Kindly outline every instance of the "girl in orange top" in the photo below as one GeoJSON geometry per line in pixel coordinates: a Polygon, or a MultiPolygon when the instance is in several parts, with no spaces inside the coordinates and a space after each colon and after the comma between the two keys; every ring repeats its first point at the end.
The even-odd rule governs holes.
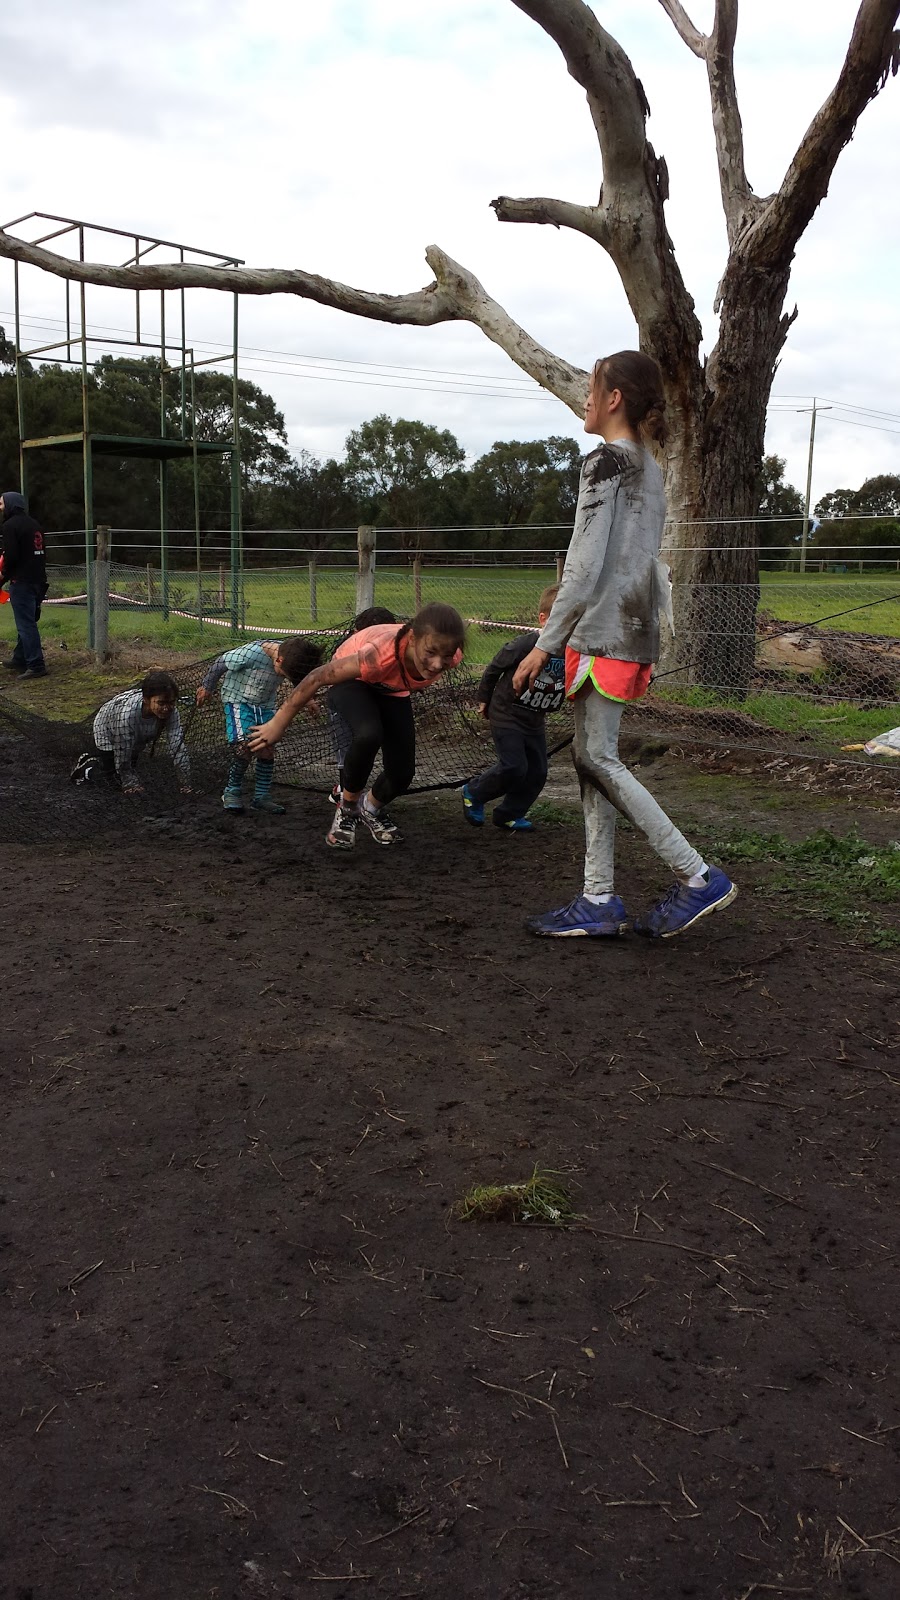
{"type": "Polygon", "coordinates": [[[349,741],[342,764],[343,793],[325,843],[334,848],[348,849],[354,847],[358,822],[363,822],[379,845],[393,845],[402,836],[386,812],[387,804],[410,787],[415,773],[415,730],[410,695],[435,683],[445,671],[461,662],[465,632],[462,619],[454,607],[436,601],[424,607],[410,623],[375,625],[352,635],[340,645],[331,661],[309,673],[272,720],[251,730],[248,742],[254,751],[265,753],[279,740],[297,712],[322,688],[328,687],[327,707],[347,726],[349,741]],[[367,794],[363,793],[380,749],[383,769],[367,794]]]}

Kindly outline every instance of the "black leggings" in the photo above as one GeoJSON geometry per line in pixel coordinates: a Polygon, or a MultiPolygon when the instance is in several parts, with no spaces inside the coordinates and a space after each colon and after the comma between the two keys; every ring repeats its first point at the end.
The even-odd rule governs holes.
{"type": "Polygon", "coordinates": [[[327,697],[328,706],[346,727],[350,739],[342,761],[342,785],[351,793],[361,792],[365,787],[380,748],[384,768],[372,786],[372,796],[381,807],[410,788],[415,774],[415,727],[410,697],[390,694],[356,679],[331,687],[327,697]]]}

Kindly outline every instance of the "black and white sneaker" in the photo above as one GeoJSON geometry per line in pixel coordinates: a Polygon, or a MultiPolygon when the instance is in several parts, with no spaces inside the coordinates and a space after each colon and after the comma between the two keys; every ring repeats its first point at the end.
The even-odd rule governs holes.
{"type": "Polygon", "coordinates": [[[359,816],[357,811],[342,805],[336,808],[331,828],[326,836],[326,844],[334,849],[350,850],[355,846],[357,826],[359,821],[359,816]]]}
{"type": "Polygon", "coordinates": [[[79,757],[70,774],[70,783],[79,784],[90,781],[98,776],[100,764],[96,755],[91,752],[84,752],[79,757]]]}
{"type": "Polygon", "coordinates": [[[332,788],[329,795],[329,799],[332,805],[337,807],[341,804],[342,798],[342,791],[340,783],[335,783],[332,788]]]}
{"type": "Polygon", "coordinates": [[[383,846],[392,846],[402,841],[402,835],[399,828],[393,822],[385,809],[372,810],[365,802],[361,802],[359,809],[360,821],[367,827],[376,843],[383,846]]]}

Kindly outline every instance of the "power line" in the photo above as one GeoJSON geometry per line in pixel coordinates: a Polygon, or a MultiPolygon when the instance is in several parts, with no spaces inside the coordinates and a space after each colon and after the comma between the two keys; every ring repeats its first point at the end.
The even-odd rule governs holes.
{"type": "MultiPolygon", "coordinates": [[[[822,397],[822,405],[826,404],[843,409],[853,410],[872,415],[886,417],[890,420],[900,421],[900,413],[895,413],[878,410],[852,403],[822,397]]],[[[799,400],[808,401],[810,397],[806,395],[791,395],[780,394],[774,396],[775,402],[782,401],[799,400]]],[[[793,411],[792,405],[785,408],[793,411]]]]}
{"type": "MultiPolygon", "coordinates": [[[[552,401],[556,398],[532,380],[455,370],[379,362],[366,362],[281,351],[272,348],[240,345],[237,353],[244,357],[243,368],[260,375],[286,376],[372,387],[388,387],[411,392],[460,394],[469,397],[552,401]],[[409,376],[451,380],[451,384],[433,383],[417,384],[409,381],[409,376]],[[273,368],[257,360],[259,356],[270,356],[279,364],[273,368]],[[470,387],[474,384],[488,384],[489,388],[470,387]],[[301,371],[290,371],[290,366],[299,366],[301,371]]],[[[843,411],[855,411],[862,415],[900,422],[900,414],[833,400],[823,402],[843,411]]],[[[62,319],[34,315],[21,319],[35,326],[58,330],[67,327],[62,319]]],[[[780,394],[774,397],[768,408],[769,412],[794,411],[793,407],[779,402],[810,398],[780,394]]],[[[222,341],[203,339],[194,346],[201,351],[231,350],[231,346],[222,341]]],[[[129,334],[132,330],[110,325],[96,324],[98,332],[109,334],[129,334]]],[[[899,432],[873,423],[867,425],[874,431],[899,432]]],[[[864,428],[867,424],[842,418],[849,425],[864,428]]],[[[7,322],[13,314],[6,310],[0,314],[7,322]]],[[[73,337],[72,343],[79,343],[79,335],[73,337]]],[[[173,341],[172,348],[178,348],[177,341],[173,341]]]]}
{"type": "MultiPolygon", "coordinates": [[[[337,367],[341,370],[353,371],[357,369],[382,373],[425,375],[517,387],[524,389],[538,387],[532,380],[452,370],[378,362],[358,362],[345,358],[324,357],[274,350],[268,347],[254,347],[242,345],[238,347],[239,353],[253,357],[261,355],[274,357],[282,364],[294,363],[337,367]]],[[[27,315],[22,320],[35,326],[56,329],[65,328],[66,324],[62,319],[27,315]]],[[[213,351],[219,349],[230,353],[232,346],[224,341],[204,339],[196,342],[196,348],[213,351]]],[[[108,334],[130,334],[133,330],[110,325],[96,324],[97,331],[108,334]]],[[[0,313],[8,323],[13,313],[6,311],[0,313]]],[[[80,342],[80,332],[73,335],[72,343],[80,342]]],[[[178,340],[172,340],[169,347],[178,348],[178,340]]],[[[104,341],[89,338],[89,342],[100,343],[104,341]]]]}

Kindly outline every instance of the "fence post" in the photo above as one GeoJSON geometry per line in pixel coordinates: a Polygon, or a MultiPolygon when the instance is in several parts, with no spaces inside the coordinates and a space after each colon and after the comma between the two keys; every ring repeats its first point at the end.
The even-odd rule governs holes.
{"type": "Polygon", "coordinates": [[[146,574],[147,600],[148,606],[152,605],[153,599],[153,588],[152,565],[148,563],[146,569],[146,574]]]}
{"type": "Polygon", "coordinates": [[[224,564],[220,563],[219,568],[219,579],[218,602],[220,609],[224,611],[226,602],[225,579],[225,569],[224,564]]]}
{"type": "Polygon", "coordinates": [[[561,552],[557,551],[555,556],[556,564],[556,581],[559,585],[562,581],[565,562],[565,552],[561,552]]]}
{"type": "Polygon", "coordinates": [[[356,593],[356,614],[371,607],[374,603],[375,575],[375,556],[376,536],[374,527],[367,525],[358,526],[357,538],[358,554],[358,567],[356,593]]]}
{"type": "Polygon", "coordinates": [[[422,560],[421,553],[417,553],[414,557],[413,564],[414,602],[416,612],[422,609],[422,560]]]}
{"type": "Polygon", "coordinates": [[[318,621],[317,594],[317,560],[314,556],[309,559],[308,565],[309,571],[309,605],[310,621],[314,623],[318,621]]]}
{"type": "Polygon", "coordinates": [[[106,661],[108,654],[109,597],[110,577],[110,526],[98,525],[96,532],[96,543],[91,578],[92,584],[94,653],[96,664],[101,665],[106,661]]]}

